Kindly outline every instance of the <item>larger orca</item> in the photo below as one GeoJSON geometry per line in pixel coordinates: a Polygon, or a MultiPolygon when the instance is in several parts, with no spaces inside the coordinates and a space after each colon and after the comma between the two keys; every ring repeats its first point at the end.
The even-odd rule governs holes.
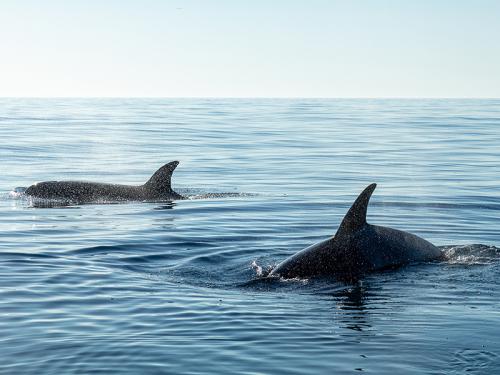
{"type": "Polygon", "coordinates": [[[280,263],[270,272],[269,276],[285,278],[305,278],[317,276],[333,276],[340,280],[353,281],[358,279],[367,273],[379,270],[395,268],[413,262],[429,261],[440,258],[442,254],[438,248],[424,239],[410,233],[395,229],[368,224],[366,220],[367,208],[371,196],[377,185],[372,183],[360,194],[345,216],[334,237],[329,238],[306,248],[280,263]]]}
{"type": "Polygon", "coordinates": [[[103,201],[117,201],[174,200],[185,198],[171,189],[171,177],[173,172],[179,163],[178,161],[172,161],[158,169],[153,175],[145,184],[137,186],[79,181],[50,181],[37,183],[27,188],[25,194],[32,197],[44,199],[51,199],[75,202],[80,203],[87,203],[103,201]]]}

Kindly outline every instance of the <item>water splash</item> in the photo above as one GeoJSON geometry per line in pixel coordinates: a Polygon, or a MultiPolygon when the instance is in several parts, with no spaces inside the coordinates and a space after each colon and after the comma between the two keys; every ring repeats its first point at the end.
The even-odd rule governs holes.
{"type": "Polygon", "coordinates": [[[443,246],[442,248],[446,261],[450,264],[479,265],[490,264],[500,259],[500,248],[491,245],[477,244],[471,244],[467,245],[455,245],[443,246]]]}
{"type": "Polygon", "coordinates": [[[243,193],[223,192],[210,192],[206,193],[193,193],[184,195],[187,199],[191,200],[208,199],[214,199],[235,198],[240,198],[257,196],[257,194],[253,193],[243,193]]]}
{"type": "Polygon", "coordinates": [[[259,277],[259,278],[263,276],[263,271],[262,267],[258,265],[256,261],[254,260],[251,265],[255,272],[257,277],[259,277]]]}
{"type": "Polygon", "coordinates": [[[12,199],[21,199],[25,197],[25,194],[24,194],[27,188],[25,187],[17,187],[8,193],[8,197],[12,199]]]}

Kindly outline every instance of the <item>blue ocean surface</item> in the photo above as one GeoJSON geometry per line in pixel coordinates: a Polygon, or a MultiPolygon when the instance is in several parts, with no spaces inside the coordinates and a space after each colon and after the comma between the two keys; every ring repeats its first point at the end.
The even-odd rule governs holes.
{"type": "Polygon", "coordinates": [[[364,372],[372,374],[500,374],[500,100],[288,99],[0,99],[0,373],[21,374],[145,373],[164,374],[344,374],[364,372]],[[366,185],[377,182],[368,212],[368,222],[413,232],[442,248],[447,257],[444,261],[410,265],[396,270],[371,274],[353,285],[324,279],[274,280],[260,278],[260,273],[303,248],[333,235],[350,205],[366,185]],[[139,202],[56,206],[33,203],[17,188],[48,180],[78,180],[143,185],[157,168],[172,160],[181,161],[173,176],[173,188],[190,199],[168,202],[139,202]]]}

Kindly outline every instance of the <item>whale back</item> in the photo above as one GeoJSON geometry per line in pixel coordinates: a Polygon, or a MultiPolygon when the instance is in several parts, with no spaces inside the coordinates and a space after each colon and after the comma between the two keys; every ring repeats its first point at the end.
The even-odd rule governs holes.
{"type": "Polygon", "coordinates": [[[334,238],[332,247],[336,254],[336,259],[342,261],[345,273],[352,275],[359,275],[376,270],[395,267],[415,261],[425,261],[439,258],[441,254],[440,250],[435,246],[421,237],[401,230],[368,224],[366,218],[369,201],[372,194],[376,187],[375,182],[365,188],[355,201],[345,216],[334,238]]]}
{"type": "Polygon", "coordinates": [[[366,273],[389,268],[394,268],[415,261],[426,261],[440,258],[442,254],[438,248],[429,242],[413,234],[395,229],[368,224],[366,219],[367,209],[371,195],[376,188],[376,184],[372,184],[365,188],[352,205],[343,219],[334,237],[308,247],[285,260],[276,266],[269,275],[287,278],[317,276],[334,276],[338,279],[350,282],[357,280],[366,273]]]}
{"type": "Polygon", "coordinates": [[[179,163],[178,161],[173,161],[166,164],[157,170],[147,182],[143,186],[143,187],[151,198],[159,198],[175,195],[181,197],[176,193],[172,191],[171,184],[171,179],[173,172],[179,163]]]}
{"type": "Polygon", "coordinates": [[[401,265],[413,262],[430,261],[438,258],[442,255],[440,250],[430,242],[414,234],[404,231],[392,228],[368,224],[360,233],[355,236],[358,238],[353,240],[354,245],[363,256],[370,260],[370,268],[377,269],[392,268],[401,265]]]}
{"type": "Polygon", "coordinates": [[[302,277],[333,274],[340,278],[352,279],[360,273],[359,255],[358,249],[352,246],[352,237],[367,225],[366,220],[367,207],[372,193],[377,185],[373,183],[366,188],[357,198],[345,216],[335,235],[326,240],[305,249],[287,259],[276,266],[269,275],[279,275],[285,278],[302,277]]]}

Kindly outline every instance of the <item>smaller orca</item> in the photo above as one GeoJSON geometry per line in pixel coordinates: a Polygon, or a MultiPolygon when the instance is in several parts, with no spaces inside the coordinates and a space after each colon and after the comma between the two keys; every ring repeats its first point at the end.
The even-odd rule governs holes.
{"type": "Polygon", "coordinates": [[[143,185],[138,186],[77,181],[50,181],[37,183],[28,187],[25,192],[26,195],[37,198],[46,199],[52,199],[68,201],[79,203],[87,203],[103,201],[132,201],[155,200],[177,200],[185,198],[171,189],[171,177],[173,172],[179,163],[178,161],[172,161],[158,169],[148,181],[143,185]]]}
{"type": "Polygon", "coordinates": [[[292,278],[305,278],[317,276],[332,276],[344,281],[355,281],[365,274],[374,271],[395,268],[413,262],[429,261],[442,257],[441,251],[435,246],[422,238],[410,233],[386,227],[371,225],[366,222],[367,207],[371,196],[377,185],[372,183],[360,194],[345,216],[335,236],[306,248],[278,264],[268,275],[287,279],[292,278]]]}

